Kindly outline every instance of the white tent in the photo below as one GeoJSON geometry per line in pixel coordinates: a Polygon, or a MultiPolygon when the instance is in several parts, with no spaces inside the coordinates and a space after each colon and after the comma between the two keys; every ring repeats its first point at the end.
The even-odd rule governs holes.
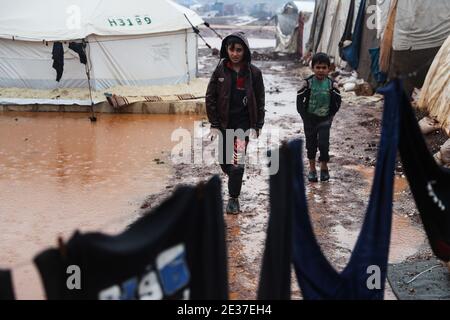
{"type": "Polygon", "coordinates": [[[202,19],[192,11],[169,0],[130,0],[126,1],[114,0],[44,0],[38,1],[16,0],[4,0],[0,12],[0,87],[13,87],[43,89],[87,87],[87,79],[85,65],[80,63],[79,55],[67,47],[71,41],[80,42],[84,39],[87,43],[86,50],[93,88],[98,90],[117,85],[148,85],[175,84],[185,82],[196,76],[197,66],[197,35],[193,32],[191,24],[197,26],[203,23],[202,19]],[[60,81],[56,82],[56,71],[52,67],[52,54],[53,44],[57,41],[63,42],[64,54],[64,71],[60,81]]]}

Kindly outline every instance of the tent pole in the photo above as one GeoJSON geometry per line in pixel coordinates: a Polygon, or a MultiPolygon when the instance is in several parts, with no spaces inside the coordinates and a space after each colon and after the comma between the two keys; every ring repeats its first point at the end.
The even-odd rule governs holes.
{"type": "MultiPolygon", "coordinates": [[[[90,97],[91,105],[90,110],[91,108],[91,115],[89,118],[91,122],[96,122],[97,119],[94,112],[94,104],[92,96],[92,90],[90,80],[90,49],[89,52],[89,56],[86,63],[85,68],[88,81],[88,85],[90,97]]],[[[86,43],[84,39],[83,40],[83,44],[85,44],[86,43]]],[[[85,52],[86,54],[86,49],[85,52]]]]}
{"type": "Polygon", "coordinates": [[[190,77],[189,62],[188,45],[188,36],[187,29],[185,29],[185,54],[186,62],[187,72],[188,80],[188,84],[190,84],[190,77]]]}

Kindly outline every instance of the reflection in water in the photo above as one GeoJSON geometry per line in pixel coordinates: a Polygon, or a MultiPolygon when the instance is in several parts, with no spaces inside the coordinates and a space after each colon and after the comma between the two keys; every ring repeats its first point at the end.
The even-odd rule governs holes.
{"type": "MultiPolygon", "coordinates": [[[[163,187],[170,171],[168,156],[173,145],[170,139],[173,130],[181,126],[192,131],[194,122],[199,117],[158,115],[98,115],[97,123],[90,123],[86,114],[20,113],[0,113],[0,267],[9,268],[25,261],[31,261],[34,255],[46,247],[55,245],[57,235],[61,234],[67,239],[75,229],[113,233],[119,232],[136,217],[136,211],[147,195],[157,192],[163,187]]],[[[31,265],[13,271],[18,298],[32,298],[41,297],[36,272],[31,265]]]]}

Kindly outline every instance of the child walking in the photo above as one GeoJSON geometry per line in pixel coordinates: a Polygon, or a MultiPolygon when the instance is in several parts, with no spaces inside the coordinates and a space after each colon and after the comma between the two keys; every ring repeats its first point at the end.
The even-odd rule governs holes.
{"type": "Polygon", "coordinates": [[[303,121],[306,143],[307,155],[309,162],[309,167],[308,180],[311,182],[318,182],[318,176],[316,168],[316,159],[317,149],[319,149],[320,177],[320,181],[328,181],[330,178],[328,164],[330,159],[329,155],[330,139],[330,131],[334,116],[339,110],[341,103],[341,96],[336,83],[328,76],[330,69],[330,58],[324,53],[316,53],[312,59],[312,65],[313,75],[303,80],[297,94],[297,109],[303,121]]]}

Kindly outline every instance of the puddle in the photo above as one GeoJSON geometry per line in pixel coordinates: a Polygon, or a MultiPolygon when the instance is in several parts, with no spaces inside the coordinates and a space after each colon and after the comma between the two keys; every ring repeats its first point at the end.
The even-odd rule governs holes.
{"type": "Polygon", "coordinates": [[[85,231],[99,231],[116,234],[136,218],[136,212],[147,195],[161,191],[171,171],[168,156],[174,143],[170,141],[171,132],[180,126],[192,131],[195,117],[159,115],[115,115],[99,114],[97,123],[90,123],[86,114],[20,113],[0,113],[0,226],[0,263],[3,268],[21,267],[13,270],[17,296],[23,299],[41,298],[40,285],[34,268],[30,264],[33,257],[45,248],[56,244],[56,238],[60,233],[66,240],[76,228],[85,231]]]}

